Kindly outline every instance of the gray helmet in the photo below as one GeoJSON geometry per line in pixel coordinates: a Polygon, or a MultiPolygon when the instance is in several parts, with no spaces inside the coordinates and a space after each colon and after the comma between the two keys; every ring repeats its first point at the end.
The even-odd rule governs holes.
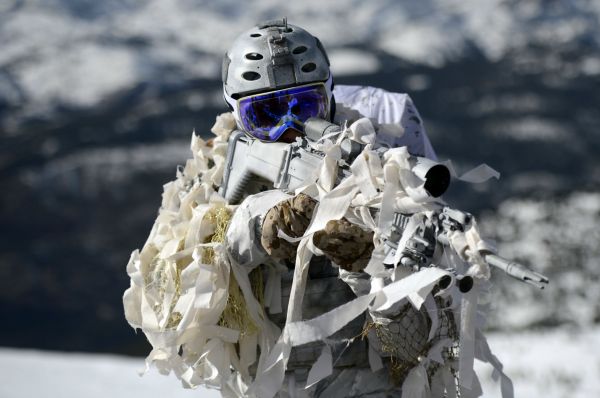
{"type": "Polygon", "coordinates": [[[225,101],[235,110],[235,101],[241,97],[253,94],[317,82],[325,82],[330,94],[332,86],[328,57],[320,41],[305,30],[294,25],[287,25],[287,19],[279,20],[264,22],[238,36],[231,48],[224,57],[222,69],[222,76],[225,101]]]}

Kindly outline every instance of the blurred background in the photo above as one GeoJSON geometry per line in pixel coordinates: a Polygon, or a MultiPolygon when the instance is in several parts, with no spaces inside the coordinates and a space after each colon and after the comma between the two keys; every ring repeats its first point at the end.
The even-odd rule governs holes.
{"type": "Polygon", "coordinates": [[[124,319],[121,297],[129,282],[125,269],[131,250],[142,247],[159,208],[163,184],[174,178],[176,167],[190,157],[189,143],[193,131],[206,138],[217,114],[226,111],[221,95],[220,70],[222,56],[237,35],[262,20],[284,17],[320,38],[329,54],[336,84],[372,85],[412,95],[440,159],[451,159],[460,172],[485,162],[503,174],[500,180],[478,185],[453,184],[446,201],[478,216],[487,235],[498,240],[502,255],[519,260],[550,277],[550,287],[541,292],[497,273],[494,280],[488,328],[492,347],[516,383],[516,396],[593,396],[600,393],[600,263],[600,0],[541,1],[535,0],[442,0],[400,1],[306,0],[281,4],[274,0],[245,1],[160,0],[0,0],[0,264],[0,347],[0,376],[23,349],[118,354],[141,357],[131,360],[140,369],[150,348],[142,334],[136,335],[124,319]]]}

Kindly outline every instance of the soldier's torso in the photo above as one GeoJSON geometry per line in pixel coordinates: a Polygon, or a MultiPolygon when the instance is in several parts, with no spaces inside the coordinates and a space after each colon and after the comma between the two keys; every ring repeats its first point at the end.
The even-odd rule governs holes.
{"type": "MultiPolygon", "coordinates": [[[[303,319],[312,319],[356,298],[349,286],[338,277],[338,269],[332,266],[330,261],[323,257],[314,256],[310,264],[302,310],[303,319]]],[[[331,345],[334,362],[333,367],[368,366],[367,348],[366,341],[361,338],[365,320],[365,316],[361,315],[330,337],[332,341],[337,341],[331,345]]],[[[321,342],[316,342],[293,347],[287,368],[289,370],[308,368],[312,366],[319,356],[325,343],[321,342]]],[[[294,269],[289,269],[282,277],[282,312],[278,314],[269,314],[270,319],[282,329],[285,324],[288,304],[293,277],[294,269]]]]}

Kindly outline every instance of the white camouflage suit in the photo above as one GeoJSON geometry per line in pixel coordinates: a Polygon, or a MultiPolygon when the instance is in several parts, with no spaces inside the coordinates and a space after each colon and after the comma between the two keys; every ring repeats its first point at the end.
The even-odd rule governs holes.
{"type": "MultiPolygon", "coordinates": [[[[367,339],[356,338],[364,331],[367,314],[357,318],[335,334],[328,342],[332,348],[333,374],[307,389],[304,388],[309,370],[321,352],[323,342],[311,343],[296,347],[292,351],[287,367],[286,377],[279,397],[325,397],[329,398],[346,397],[396,397],[401,395],[400,388],[389,381],[389,370],[385,367],[374,374],[369,365],[367,339]]],[[[410,154],[436,160],[436,156],[424,129],[421,117],[408,95],[388,92],[379,88],[341,85],[335,87],[334,92],[337,107],[335,120],[337,124],[350,123],[363,117],[368,117],[376,128],[376,144],[392,147],[406,146],[410,154]]],[[[286,200],[291,201],[293,197],[276,189],[249,196],[244,200],[234,215],[227,234],[227,246],[232,257],[249,272],[264,262],[269,255],[264,247],[263,224],[270,209],[286,200]]],[[[339,267],[323,256],[312,258],[301,314],[306,319],[315,317],[368,292],[370,284],[369,275],[348,267],[339,267]]],[[[282,310],[268,315],[270,319],[281,328],[284,324],[293,272],[293,261],[281,261],[286,270],[282,275],[282,310]]],[[[307,209],[305,214],[302,228],[306,228],[312,214],[312,209],[307,209]]],[[[289,236],[295,232],[291,226],[286,232],[289,236]]],[[[358,242],[347,241],[347,245],[354,245],[358,242]]]]}

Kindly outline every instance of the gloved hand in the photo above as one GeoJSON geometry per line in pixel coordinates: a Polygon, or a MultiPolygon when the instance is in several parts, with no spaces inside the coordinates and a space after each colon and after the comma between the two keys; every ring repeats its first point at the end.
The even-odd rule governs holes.
{"type": "Polygon", "coordinates": [[[267,212],[263,220],[261,238],[261,243],[266,252],[275,259],[287,260],[293,263],[295,259],[298,243],[292,243],[282,238],[278,237],[278,230],[293,238],[301,237],[304,233],[310,223],[317,202],[309,196],[301,193],[301,194],[278,203],[267,212]]]}
{"type": "MultiPolygon", "coordinates": [[[[292,243],[278,237],[278,229],[293,238],[302,236],[310,223],[317,202],[306,194],[300,194],[295,197],[288,199],[277,204],[266,213],[262,227],[261,243],[266,252],[274,258],[294,262],[298,243],[292,243]]],[[[313,242],[324,254],[330,260],[344,269],[349,271],[358,272],[365,268],[370,258],[374,247],[373,242],[373,233],[363,230],[345,219],[329,221],[324,229],[315,233],[313,237],[313,242]]]]}
{"type": "Polygon", "coordinates": [[[343,218],[339,220],[330,220],[326,225],[324,229],[316,232],[313,236],[313,241],[314,245],[324,252],[325,256],[346,271],[356,272],[360,272],[367,266],[374,248],[372,231],[366,231],[354,224],[343,218]]]}

